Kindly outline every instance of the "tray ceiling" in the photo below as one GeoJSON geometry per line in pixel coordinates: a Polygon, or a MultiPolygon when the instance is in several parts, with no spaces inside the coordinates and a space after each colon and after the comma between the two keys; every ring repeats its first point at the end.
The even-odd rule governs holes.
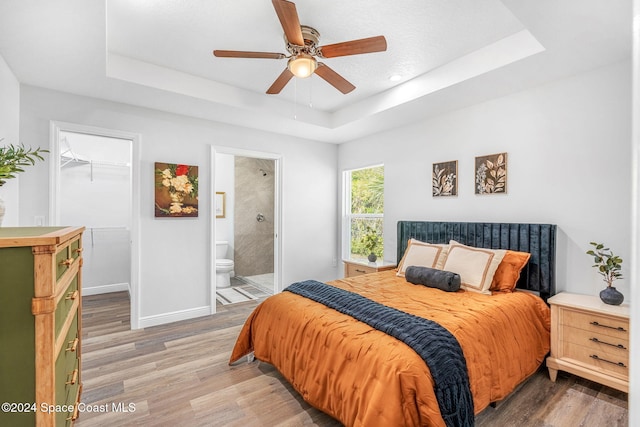
{"type": "Polygon", "coordinates": [[[386,36],[388,50],[381,52],[322,60],[357,87],[345,96],[317,76],[292,80],[279,95],[266,95],[266,90],[286,66],[286,60],[219,58],[212,56],[213,49],[277,52],[286,53],[281,27],[270,0],[200,1],[169,0],[47,1],[4,0],[0,6],[0,53],[21,83],[323,141],[344,142],[424,118],[631,57],[631,1],[605,2],[598,0],[500,0],[409,0],[389,1],[353,0],[295,1],[301,24],[314,27],[321,33],[320,45],[380,35],[386,36]]]}

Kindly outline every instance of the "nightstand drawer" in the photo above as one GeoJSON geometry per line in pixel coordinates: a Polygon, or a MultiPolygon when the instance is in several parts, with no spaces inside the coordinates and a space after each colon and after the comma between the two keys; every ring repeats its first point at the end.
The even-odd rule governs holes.
{"type": "Polygon", "coordinates": [[[629,350],[629,341],[628,337],[621,338],[602,334],[597,331],[586,330],[564,325],[562,333],[563,335],[563,342],[579,345],[590,349],[596,352],[604,353],[620,358],[625,358],[628,362],[629,350]]]}
{"type": "Polygon", "coordinates": [[[594,333],[622,339],[628,340],[629,330],[629,324],[628,320],[602,316],[594,313],[573,311],[574,310],[565,309],[561,318],[561,325],[568,325],[594,333]]]}
{"type": "Polygon", "coordinates": [[[597,349],[582,346],[568,342],[564,342],[562,346],[562,357],[576,360],[586,365],[595,367],[608,374],[616,376],[627,381],[629,375],[628,360],[628,354],[614,354],[602,348],[597,349]]]}
{"type": "Polygon", "coordinates": [[[347,259],[343,260],[344,264],[344,269],[345,277],[351,277],[366,274],[379,272],[394,269],[397,265],[394,263],[382,261],[378,261],[374,263],[363,260],[357,260],[347,259]]]}
{"type": "Polygon", "coordinates": [[[346,265],[347,269],[347,277],[351,277],[364,274],[373,273],[377,271],[377,268],[373,267],[371,267],[359,264],[348,264],[346,265]]]}

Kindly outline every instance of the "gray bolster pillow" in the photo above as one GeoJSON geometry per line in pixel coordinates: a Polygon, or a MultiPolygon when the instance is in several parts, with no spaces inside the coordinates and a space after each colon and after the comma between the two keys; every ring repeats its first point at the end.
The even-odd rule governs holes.
{"type": "Polygon", "coordinates": [[[405,272],[405,278],[410,283],[423,285],[428,287],[437,288],[449,292],[454,292],[460,289],[461,279],[459,274],[453,272],[425,267],[417,266],[409,266],[405,272]]]}

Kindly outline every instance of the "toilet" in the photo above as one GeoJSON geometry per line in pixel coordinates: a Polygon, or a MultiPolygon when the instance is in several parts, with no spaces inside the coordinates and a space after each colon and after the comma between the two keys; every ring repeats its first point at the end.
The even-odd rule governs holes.
{"type": "Polygon", "coordinates": [[[233,260],[224,258],[226,257],[228,248],[228,241],[216,241],[216,288],[226,288],[230,287],[230,279],[234,266],[233,260]]]}

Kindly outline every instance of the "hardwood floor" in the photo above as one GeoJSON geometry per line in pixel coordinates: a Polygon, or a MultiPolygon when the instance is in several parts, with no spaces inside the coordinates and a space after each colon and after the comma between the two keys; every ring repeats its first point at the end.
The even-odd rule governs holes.
{"type": "MultiPolygon", "coordinates": [[[[169,425],[192,426],[340,426],[340,423],[305,403],[273,367],[258,361],[228,366],[228,357],[242,324],[257,302],[248,302],[217,307],[218,313],[214,315],[135,331],[129,330],[129,303],[127,293],[121,292],[83,297],[83,319],[82,372],[84,409],[76,423],[77,427],[138,425],[159,426],[169,425]]],[[[476,417],[477,427],[510,426],[558,426],[611,427],[628,425],[627,394],[560,372],[556,384],[550,381],[545,369],[541,369],[514,393],[494,408],[488,408],[476,417]]]]}

